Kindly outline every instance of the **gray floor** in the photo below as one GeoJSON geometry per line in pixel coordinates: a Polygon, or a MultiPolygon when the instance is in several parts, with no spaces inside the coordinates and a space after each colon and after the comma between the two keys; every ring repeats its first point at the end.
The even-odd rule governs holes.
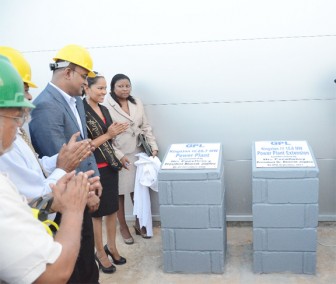
{"type": "Polygon", "coordinates": [[[183,283],[189,284],[206,283],[256,283],[260,284],[273,283],[327,283],[329,284],[336,283],[336,222],[320,222],[318,229],[317,268],[317,275],[310,275],[286,273],[262,274],[254,274],[252,270],[253,251],[252,244],[252,224],[248,222],[239,223],[235,222],[234,223],[228,222],[228,242],[225,269],[224,274],[178,274],[164,273],[163,268],[161,240],[161,234],[159,224],[155,224],[154,231],[154,237],[150,239],[144,239],[134,234],[134,230],[131,231],[135,240],[134,245],[128,245],[124,244],[118,232],[117,241],[120,254],[127,258],[127,263],[121,266],[117,266],[117,271],[112,274],[105,274],[100,272],[100,284],[115,283],[183,283]]]}

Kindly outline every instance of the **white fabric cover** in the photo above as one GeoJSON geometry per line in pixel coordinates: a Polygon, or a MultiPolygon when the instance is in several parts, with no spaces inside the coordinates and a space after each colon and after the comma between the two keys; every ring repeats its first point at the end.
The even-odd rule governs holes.
{"type": "Polygon", "coordinates": [[[133,214],[137,216],[139,220],[140,228],[144,226],[147,232],[147,236],[153,236],[152,222],[151,207],[151,203],[150,199],[149,188],[158,193],[158,172],[161,166],[161,162],[158,157],[150,157],[145,153],[140,153],[136,155],[139,159],[135,162],[136,170],[136,174],[134,192],[134,203],[133,214]]]}

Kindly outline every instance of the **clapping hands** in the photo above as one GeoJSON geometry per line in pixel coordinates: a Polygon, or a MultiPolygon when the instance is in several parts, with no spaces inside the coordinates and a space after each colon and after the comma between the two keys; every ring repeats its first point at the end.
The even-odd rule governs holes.
{"type": "Polygon", "coordinates": [[[116,137],[119,134],[125,131],[129,126],[129,124],[128,123],[124,123],[114,122],[108,128],[107,134],[109,135],[110,139],[112,139],[116,137]]]}

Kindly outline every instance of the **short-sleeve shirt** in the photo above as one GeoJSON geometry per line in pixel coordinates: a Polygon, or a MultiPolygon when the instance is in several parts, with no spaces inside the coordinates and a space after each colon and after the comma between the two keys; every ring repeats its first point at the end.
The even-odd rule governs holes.
{"type": "Polygon", "coordinates": [[[62,247],[60,243],[55,242],[53,238],[47,233],[42,223],[33,217],[31,209],[27,204],[22,196],[18,192],[13,183],[9,180],[5,174],[0,173],[0,266],[0,280],[9,283],[33,283],[46,269],[46,265],[54,263],[61,254],[62,247]]]}

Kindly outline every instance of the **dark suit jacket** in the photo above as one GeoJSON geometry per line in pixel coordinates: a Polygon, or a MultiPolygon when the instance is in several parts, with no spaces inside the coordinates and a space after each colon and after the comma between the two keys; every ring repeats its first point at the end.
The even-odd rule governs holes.
{"type": "MultiPolygon", "coordinates": [[[[71,109],[59,91],[49,83],[42,93],[33,101],[36,107],[31,114],[32,119],[29,125],[32,142],[37,152],[40,156],[51,156],[58,153],[63,144],[68,142],[72,135],[80,130],[76,119],[71,109]]],[[[94,244],[93,229],[91,215],[86,208],[84,214],[81,244],[79,255],[75,267],[74,271],[68,283],[98,283],[99,273],[94,257],[94,244]]],[[[90,157],[83,161],[77,169],[77,171],[85,171],[93,169],[95,171],[95,175],[99,175],[95,159],[92,154],[90,157]]],[[[81,98],[77,97],[77,107],[83,127],[84,137],[79,137],[78,141],[87,138],[86,121],[84,108],[81,98]]]]}

